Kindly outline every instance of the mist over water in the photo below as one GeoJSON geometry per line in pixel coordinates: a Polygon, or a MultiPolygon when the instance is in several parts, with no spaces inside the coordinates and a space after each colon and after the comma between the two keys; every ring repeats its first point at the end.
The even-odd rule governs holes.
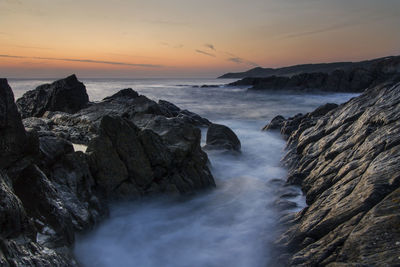
{"type": "MultiPolygon", "coordinates": [[[[84,266],[177,266],[247,266],[252,267],[265,266],[271,257],[270,242],[276,240],[278,212],[274,203],[279,195],[279,182],[284,183],[287,171],[279,164],[284,152],[285,143],[278,134],[262,132],[259,130],[276,115],[292,116],[300,112],[308,112],[326,102],[341,103],[357,95],[353,94],[311,94],[247,92],[245,88],[222,87],[218,88],[193,88],[192,85],[229,83],[229,80],[177,79],[105,80],[84,80],[91,101],[97,101],[116,92],[120,89],[130,87],[154,100],[164,99],[207,118],[216,123],[224,124],[232,128],[242,142],[242,154],[238,155],[229,154],[216,151],[208,152],[212,171],[217,185],[215,189],[188,197],[175,199],[161,198],[134,202],[114,203],[111,207],[111,216],[91,232],[78,237],[74,250],[77,259],[84,266]]],[[[12,80],[10,82],[17,99],[26,90],[31,89],[44,81],[12,80]]],[[[302,197],[291,200],[298,203],[297,211],[305,205],[302,197]]]]}

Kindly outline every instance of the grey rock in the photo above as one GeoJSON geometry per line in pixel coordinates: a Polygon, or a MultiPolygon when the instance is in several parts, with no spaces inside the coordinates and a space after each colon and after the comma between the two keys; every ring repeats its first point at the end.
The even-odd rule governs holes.
{"type": "Polygon", "coordinates": [[[215,124],[211,124],[208,129],[207,133],[206,142],[204,149],[213,150],[215,149],[220,150],[222,149],[225,150],[240,151],[241,147],[240,141],[234,132],[228,127],[223,125],[215,124]]]}
{"type": "Polygon", "coordinates": [[[284,160],[289,167],[289,180],[300,185],[306,196],[308,207],[298,214],[297,220],[281,237],[278,244],[290,251],[289,266],[395,266],[400,264],[399,258],[400,248],[397,242],[400,238],[398,229],[399,211],[395,203],[399,202],[400,170],[398,163],[400,156],[399,140],[400,128],[399,120],[400,83],[388,82],[368,90],[360,96],[352,99],[346,103],[332,109],[325,107],[297,118],[291,129],[284,132],[288,135],[288,153],[284,160]]]}
{"type": "Polygon", "coordinates": [[[285,118],[283,116],[279,115],[275,117],[274,117],[269,124],[268,124],[261,130],[265,131],[274,130],[278,130],[280,131],[282,127],[284,122],[285,122],[285,118]]]}
{"type": "Polygon", "coordinates": [[[14,95],[6,79],[0,79],[0,169],[4,169],[9,167],[13,163],[24,157],[35,149],[30,146],[30,143],[27,143],[28,137],[21,120],[21,118],[14,101],[14,95]]]}
{"type": "Polygon", "coordinates": [[[20,98],[16,102],[19,110],[23,118],[32,117],[41,117],[47,111],[60,111],[70,113],[74,113],[85,107],[88,103],[89,99],[84,84],[77,80],[76,75],[72,75],[66,78],[56,81],[51,84],[45,84],[40,86],[33,90],[27,92],[20,98]]]}

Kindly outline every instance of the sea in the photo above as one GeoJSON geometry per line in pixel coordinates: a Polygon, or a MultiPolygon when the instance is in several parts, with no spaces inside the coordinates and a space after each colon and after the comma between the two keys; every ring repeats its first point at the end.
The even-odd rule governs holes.
{"type": "MultiPolygon", "coordinates": [[[[129,266],[150,267],[168,266],[175,267],[248,267],[268,266],[274,256],[273,244],[282,230],[279,221],[282,211],[275,205],[280,198],[281,187],[285,182],[287,171],[281,162],[285,152],[285,141],[277,132],[266,132],[260,131],[271,119],[278,115],[289,117],[299,113],[308,113],[324,103],[342,103],[358,95],[345,93],[309,93],[248,91],[246,87],[236,87],[225,85],[236,80],[224,79],[79,79],[85,84],[91,101],[100,101],[105,97],[111,95],[124,88],[131,88],[155,101],[161,99],[169,101],[180,107],[196,113],[216,123],[227,125],[236,133],[242,144],[241,154],[232,154],[219,151],[208,152],[211,168],[217,188],[180,199],[158,198],[112,203],[110,207],[110,216],[92,230],[77,235],[74,250],[75,257],[82,266],[91,267],[129,266]],[[217,85],[217,87],[200,87],[203,85],[217,85]]],[[[16,99],[37,86],[54,81],[52,79],[10,79],[9,83],[13,90],[16,99]]],[[[288,212],[297,212],[306,206],[305,201],[299,188],[291,188],[299,193],[289,201],[295,203],[288,212]]],[[[203,145],[205,141],[206,129],[203,129],[203,145]]]]}

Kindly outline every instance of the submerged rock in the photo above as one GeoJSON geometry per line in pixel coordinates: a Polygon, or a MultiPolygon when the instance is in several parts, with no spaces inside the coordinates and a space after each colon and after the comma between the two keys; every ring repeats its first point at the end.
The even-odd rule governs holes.
{"type": "Polygon", "coordinates": [[[240,141],[234,132],[228,127],[224,125],[215,124],[211,124],[208,129],[206,139],[206,144],[204,149],[211,150],[225,150],[240,151],[241,147],[240,141]]]}
{"type": "Polygon", "coordinates": [[[87,105],[89,100],[85,86],[80,81],[79,82],[74,74],[66,78],[56,81],[51,84],[45,84],[40,86],[33,90],[26,92],[21,98],[17,100],[17,106],[23,118],[32,117],[41,117],[47,111],[60,111],[70,113],[75,113],[87,105]]]}
{"type": "Polygon", "coordinates": [[[286,127],[284,132],[288,137],[288,153],[285,158],[285,162],[289,167],[289,182],[299,184],[306,196],[308,206],[296,215],[296,219],[287,232],[282,235],[278,243],[289,251],[288,264],[292,266],[348,266],[396,266],[400,264],[400,246],[396,240],[400,240],[400,232],[397,226],[400,221],[400,209],[394,203],[399,202],[400,170],[399,162],[400,158],[400,114],[400,83],[390,82],[368,90],[363,94],[337,107],[332,105],[321,107],[315,111],[287,122],[292,127],[286,127]]]}

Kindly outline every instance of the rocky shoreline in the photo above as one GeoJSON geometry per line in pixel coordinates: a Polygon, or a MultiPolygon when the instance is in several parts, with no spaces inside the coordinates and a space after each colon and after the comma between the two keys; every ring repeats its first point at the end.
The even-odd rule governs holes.
{"type": "Polygon", "coordinates": [[[257,77],[250,76],[229,84],[229,86],[248,86],[249,90],[258,91],[296,91],[307,92],[311,91],[328,92],[346,92],[357,93],[362,92],[367,88],[373,87],[400,76],[400,57],[388,57],[388,58],[352,64],[346,67],[339,68],[324,72],[320,70],[315,70],[287,76],[283,75],[278,75],[272,74],[266,77],[257,77]]]}
{"type": "Polygon", "coordinates": [[[277,246],[287,253],[280,256],[282,264],[292,266],[400,266],[400,211],[399,207],[400,195],[400,126],[399,122],[400,106],[400,79],[394,79],[367,90],[361,95],[341,105],[327,104],[308,114],[300,114],[288,119],[278,116],[271,121],[263,130],[278,130],[287,140],[287,153],[283,160],[289,171],[288,184],[300,185],[306,197],[308,206],[298,213],[286,216],[280,221],[289,227],[277,242],[277,246]]]}
{"type": "Polygon", "coordinates": [[[73,75],[56,82],[44,85],[26,93],[15,103],[13,93],[6,79],[0,79],[0,133],[1,137],[0,158],[0,266],[78,266],[70,250],[73,245],[75,233],[91,229],[108,215],[108,202],[118,199],[136,199],[146,196],[160,194],[177,195],[188,194],[215,187],[214,179],[210,171],[208,157],[200,146],[201,132],[200,127],[209,127],[212,131],[207,139],[207,149],[223,149],[240,150],[240,142],[232,131],[225,126],[217,125],[187,110],[183,110],[171,103],[161,100],[157,103],[131,89],[125,89],[96,103],[89,101],[85,86],[73,75]],[[81,151],[73,149],[79,146],[81,151]]]}

